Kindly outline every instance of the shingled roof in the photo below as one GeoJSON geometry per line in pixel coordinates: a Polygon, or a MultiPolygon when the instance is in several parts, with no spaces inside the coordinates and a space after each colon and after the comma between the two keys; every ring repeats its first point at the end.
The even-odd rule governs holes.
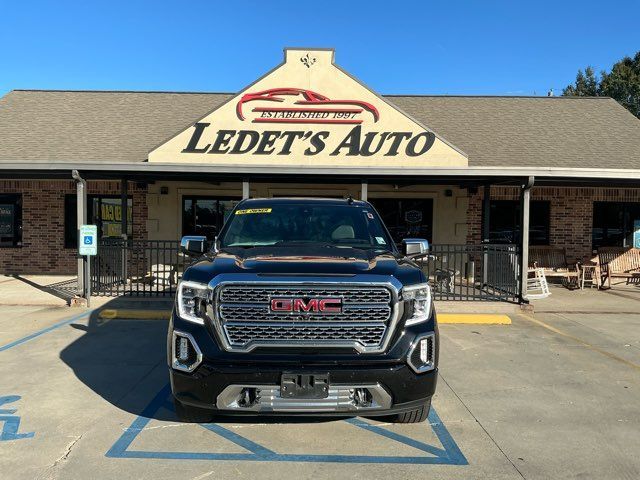
{"type": "MultiPolygon", "coordinates": [[[[640,121],[611,98],[419,96],[402,96],[392,95],[385,98],[468,154],[470,166],[554,167],[579,168],[617,168],[640,169],[640,121]]],[[[118,92],[15,90],[0,98],[0,162],[144,162],[149,151],[233,96],[229,94],[213,93],[118,92]]]]}

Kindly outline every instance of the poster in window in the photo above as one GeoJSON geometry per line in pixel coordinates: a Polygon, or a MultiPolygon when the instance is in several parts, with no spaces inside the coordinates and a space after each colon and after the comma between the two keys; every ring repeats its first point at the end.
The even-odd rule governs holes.
{"type": "Polygon", "coordinates": [[[640,248],[640,220],[634,220],[633,244],[634,249],[635,248],[640,248]]]}
{"type": "Polygon", "coordinates": [[[5,236],[13,236],[14,232],[14,210],[15,206],[12,204],[0,204],[0,235],[5,236]]]}

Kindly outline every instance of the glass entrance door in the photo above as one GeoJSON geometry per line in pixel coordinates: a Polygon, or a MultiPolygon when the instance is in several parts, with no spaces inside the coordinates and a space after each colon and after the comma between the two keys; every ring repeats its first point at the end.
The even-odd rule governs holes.
{"type": "Polygon", "coordinates": [[[182,235],[199,235],[204,236],[211,241],[215,239],[229,215],[235,206],[240,200],[236,199],[204,196],[184,196],[182,200],[182,235]]]}
{"type": "Polygon", "coordinates": [[[399,245],[404,238],[423,238],[432,243],[433,215],[433,199],[422,199],[394,198],[392,199],[369,199],[370,203],[376,208],[390,232],[394,241],[399,245]]]}

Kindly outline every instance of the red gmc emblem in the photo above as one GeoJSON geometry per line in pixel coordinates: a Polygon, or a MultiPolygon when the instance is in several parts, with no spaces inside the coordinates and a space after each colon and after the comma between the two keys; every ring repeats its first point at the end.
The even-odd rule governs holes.
{"type": "Polygon", "coordinates": [[[342,313],[342,298],[310,298],[306,299],[302,298],[272,298],[270,304],[270,308],[272,312],[305,313],[342,313]]]}

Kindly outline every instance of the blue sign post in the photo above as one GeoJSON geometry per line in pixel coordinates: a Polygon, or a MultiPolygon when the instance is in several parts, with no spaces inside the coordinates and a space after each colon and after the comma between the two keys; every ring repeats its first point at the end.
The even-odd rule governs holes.
{"type": "Polygon", "coordinates": [[[79,233],[79,243],[78,247],[79,255],[86,257],[85,279],[84,281],[85,295],[87,302],[87,307],[90,307],[91,286],[90,273],[90,257],[97,255],[98,247],[98,230],[96,225],[81,225],[79,233]]]}

